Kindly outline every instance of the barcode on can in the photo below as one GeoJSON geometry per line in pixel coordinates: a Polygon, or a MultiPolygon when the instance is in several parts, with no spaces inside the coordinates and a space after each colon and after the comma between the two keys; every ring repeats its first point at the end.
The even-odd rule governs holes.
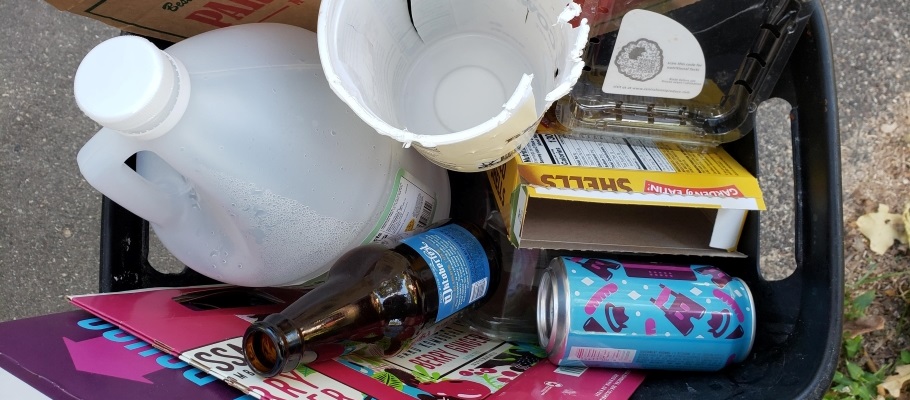
{"type": "Polygon", "coordinates": [[[486,294],[487,284],[488,278],[484,278],[478,281],[477,281],[472,284],[471,292],[469,302],[473,302],[480,298],[486,294]]]}
{"type": "Polygon", "coordinates": [[[418,219],[417,227],[426,227],[430,223],[430,219],[433,213],[434,204],[431,201],[423,200],[422,210],[420,215],[418,219]]]}
{"type": "Polygon", "coordinates": [[[560,366],[554,370],[555,373],[572,376],[579,377],[586,371],[587,367],[579,366],[575,367],[571,366],[560,366]]]}
{"type": "Polygon", "coordinates": [[[569,360],[588,361],[600,362],[623,363],[630,363],[635,359],[636,350],[626,349],[600,348],[588,347],[571,347],[568,358],[569,360]]]}

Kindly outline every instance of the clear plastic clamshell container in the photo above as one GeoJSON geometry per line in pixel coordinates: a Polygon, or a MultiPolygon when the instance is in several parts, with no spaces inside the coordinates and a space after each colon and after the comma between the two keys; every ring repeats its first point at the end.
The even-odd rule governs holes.
{"type": "Polygon", "coordinates": [[[809,18],[808,0],[574,0],[584,8],[580,18],[587,18],[592,29],[584,55],[585,63],[584,72],[570,94],[557,102],[543,122],[550,130],[582,138],[607,136],[634,137],[689,144],[706,148],[738,139],[751,131],[757,104],[767,99],[809,18]]]}

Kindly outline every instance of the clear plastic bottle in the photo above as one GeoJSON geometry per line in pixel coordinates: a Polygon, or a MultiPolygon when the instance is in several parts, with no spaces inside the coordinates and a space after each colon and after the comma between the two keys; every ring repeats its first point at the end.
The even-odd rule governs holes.
{"type": "Polygon", "coordinates": [[[394,243],[396,236],[448,217],[450,193],[447,173],[415,152],[379,134],[363,122],[331,91],[322,72],[314,33],[288,25],[266,23],[241,25],[215,30],[186,39],[162,51],[143,38],[132,36],[115,37],[97,46],[84,59],[75,76],[74,86],[77,103],[84,113],[104,127],[81,149],[77,160],[82,174],[92,186],[125,208],[149,221],[165,247],[186,265],[207,276],[228,283],[247,286],[274,286],[298,284],[321,275],[344,251],[369,242],[394,243]],[[137,173],[123,163],[137,153],[137,173]]]}

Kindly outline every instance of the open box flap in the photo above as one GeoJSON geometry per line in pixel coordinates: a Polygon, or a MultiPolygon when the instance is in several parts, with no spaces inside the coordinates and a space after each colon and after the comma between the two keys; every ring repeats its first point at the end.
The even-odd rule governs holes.
{"type": "Polygon", "coordinates": [[[512,239],[519,247],[576,250],[586,250],[637,253],[738,257],[746,256],[733,250],[738,240],[742,219],[723,221],[719,220],[717,210],[687,207],[645,206],[625,204],[611,204],[605,208],[603,204],[580,201],[569,202],[547,198],[529,197],[522,191],[517,195],[515,213],[511,216],[515,224],[511,233],[512,239]],[[727,244],[733,238],[733,245],[728,248],[712,248],[707,245],[717,236],[724,236],[727,244]],[[724,229],[717,233],[717,223],[722,223],[724,229]]]}

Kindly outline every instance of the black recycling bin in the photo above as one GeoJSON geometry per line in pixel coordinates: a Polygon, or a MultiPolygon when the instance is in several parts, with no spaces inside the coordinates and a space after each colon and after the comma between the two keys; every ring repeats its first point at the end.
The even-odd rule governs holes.
{"type": "MultiPolygon", "coordinates": [[[[752,290],[757,312],[755,344],[749,357],[741,364],[713,373],[651,371],[633,397],[640,399],[677,399],[681,398],[714,399],[740,398],[769,399],[821,398],[828,388],[837,365],[841,338],[843,294],[843,237],[839,138],[832,56],[824,12],[821,5],[816,1],[809,4],[812,9],[810,20],[771,95],[786,100],[792,105],[791,118],[795,204],[795,273],[782,281],[765,281],[759,271],[760,213],[753,211],[747,219],[738,250],[750,257],[744,260],[709,260],[730,274],[744,279],[752,290]]],[[[101,239],[100,290],[106,292],[165,286],[186,286],[213,282],[189,269],[175,275],[157,272],[148,262],[149,236],[148,223],[105,198],[103,202],[101,239]]],[[[723,145],[742,165],[759,177],[758,162],[762,149],[757,148],[755,134],[723,145]]],[[[452,173],[453,194],[468,194],[485,183],[485,175],[452,173]]],[[[453,214],[476,218],[476,211],[458,205],[470,204],[470,195],[453,198],[453,214]]]]}

